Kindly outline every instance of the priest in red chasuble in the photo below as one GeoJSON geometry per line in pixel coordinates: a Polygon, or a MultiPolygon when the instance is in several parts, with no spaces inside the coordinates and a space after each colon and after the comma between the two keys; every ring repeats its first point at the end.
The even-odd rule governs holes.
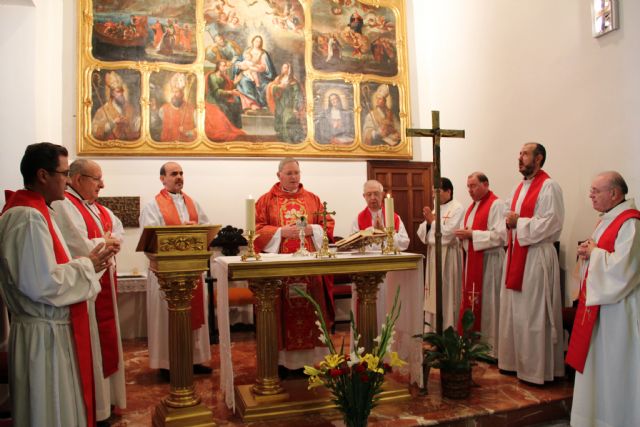
{"type": "Polygon", "coordinates": [[[464,249],[467,255],[463,267],[463,277],[462,294],[458,330],[461,331],[461,323],[462,315],[467,309],[471,309],[475,316],[474,330],[481,332],[484,340],[492,346],[492,354],[497,356],[499,327],[500,287],[505,254],[504,249],[506,238],[506,226],[504,218],[504,203],[490,190],[488,177],[483,172],[474,172],[467,178],[467,189],[473,201],[466,211],[463,222],[463,227],[455,231],[456,237],[462,241],[464,249]]]}
{"type": "MultiPolygon", "coordinates": [[[[279,181],[256,202],[256,231],[259,236],[254,243],[256,251],[274,253],[295,253],[300,246],[299,231],[295,223],[302,215],[308,220],[305,229],[305,248],[313,253],[322,246],[322,216],[318,214],[323,208],[320,198],[304,188],[300,181],[300,166],[294,158],[285,158],[279,164],[277,175],[279,181]]],[[[332,282],[330,277],[306,276],[285,279],[276,311],[279,326],[279,349],[278,364],[289,369],[297,369],[316,363],[328,350],[318,341],[319,329],[315,324],[316,318],[312,305],[293,291],[293,286],[303,288],[319,303],[325,319],[330,323],[334,317],[330,290],[332,282]]],[[[327,232],[331,240],[333,234],[334,220],[327,215],[327,232]]]]}

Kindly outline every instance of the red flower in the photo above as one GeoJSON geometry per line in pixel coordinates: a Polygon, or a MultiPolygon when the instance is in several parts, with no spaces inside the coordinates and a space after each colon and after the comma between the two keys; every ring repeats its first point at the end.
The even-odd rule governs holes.
{"type": "Polygon", "coordinates": [[[390,372],[392,371],[392,367],[387,363],[385,363],[387,362],[383,363],[383,368],[386,373],[390,372]]]}
{"type": "Polygon", "coordinates": [[[367,368],[366,363],[367,362],[364,362],[355,366],[355,371],[359,373],[361,373],[365,372],[367,368]]]}
{"type": "Polygon", "coordinates": [[[330,376],[334,378],[339,376],[342,375],[342,370],[337,368],[334,368],[330,370],[330,376]]]}
{"type": "Polygon", "coordinates": [[[369,380],[369,376],[366,374],[362,374],[360,377],[361,381],[364,382],[368,382],[369,380]]]}

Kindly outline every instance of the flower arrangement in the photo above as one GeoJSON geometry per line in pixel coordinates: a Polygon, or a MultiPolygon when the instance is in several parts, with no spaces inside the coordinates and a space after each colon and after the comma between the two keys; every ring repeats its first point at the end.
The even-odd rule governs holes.
{"type": "Polygon", "coordinates": [[[328,346],[329,352],[317,366],[305,366],[304,373],[309,376],[309,389],[322,386],[330,390],[333,396],[332,400],[343,414],[345,424],[350,427],[365,426],[371,410],[375,407],[383,384],[385,374],[391,371],[392,367],[400,367],[406,364],[395,352],[389,350],[394,341],[395,324],[400,312],[400,305],[398,301],[399,289],[397,290],[391,312],[387,314],[379,336],[374,339],[375,344],[372,351],[365,353],[365,349],[357,346],[361,337],[357,332],[353,312],[350,313],[350,321],[353,334],[353,342],[349,353],[344,355],[344,340],[338,352],[331,340],[319,306],[309,294],[295,287],[296,292],[311,302],[315,308],[315,313],[318,318],[316,324],[320,330],[319,340],[328,346]]]}

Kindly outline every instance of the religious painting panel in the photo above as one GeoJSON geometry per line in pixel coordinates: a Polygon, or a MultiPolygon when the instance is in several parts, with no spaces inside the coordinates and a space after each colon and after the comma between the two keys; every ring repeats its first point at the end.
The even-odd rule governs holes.
{"type": "Polygon", "coordinates": [[[140,139],[141,132],[140,102],[141,98],[141,74],[135,70],[111,70],[105,69],[103,70],[93,70],[91,74],[91,119],[90,123],[91,135],[98,140],[103,141],[119,140],[126,143],[140,139]]]}
{"type": "Polygon", "coordinates": [[[313,39],[312,62],[315,69],[330,72],[368,73],[384,76],[393,76],[397,74],[398,68],[396,45],[396,18],[392,9],[383,7],[375,7],[360,2],[324,0],[314,0],[312,4],[312,35],[313,39]]]}
{"type": "Polygon", "coordinates": [[[360,157],[411,158],[411,142],[404,134],[408,124],[408,84],[403,0],[340,0],[140,0],[124,2],[79,0],[80,60],[78,112],[78,151],[80,155],[238,156],[360,157]],[[381,113],[370,105],[373,94],[381,87],[387,87],[392,119],[385,126],[386,135],[380,140],[365,139],[364,129],[383,125],[377,121],[365,125],[366,117],[361,111],[371,111],[371,118],[381,113]],[[397,131],[392,135],[389,124],[397,131]]]}
{"type": "Polygon", "coordinates": [[[324,144],[350,146],[355,143],[354,108],[353,86],[342,81],[333,81],[315,81],[313,89],[314,97],[314,138],[317,143],[324,144]]]}
{"type": "Polygon", "coordinates": [[[398,105],[399,101],[399,93],[397,87],[384,83],[363,83],[361,87],[361,104],[363,107],[361,114],[362,134],[362,144],[373,147],[396,146],[401,142],[402,138],[401,128],[398,105]]]}
{"type": "Polygon", "coordinates": [[[95,59],[103,61],[135,61],[166,62],[178,64],[192,64],[196,59],[195,29],[196,25],[196,0],[149,0],[117,2],[110,0],[94,0],[92,10],[93,14],[92,37],[92,54],[95,59]]]}
{"type": "Polygon", "coordinates": [[[149,130],[151,138],[156,142],[189,143],[195,141],[198,135],[196,124],[197,122],[196,103],[197,79],[194,73],[175,71],[162,70],[150,73],[149,86],[150,90],[149,97],[149,130]]]}

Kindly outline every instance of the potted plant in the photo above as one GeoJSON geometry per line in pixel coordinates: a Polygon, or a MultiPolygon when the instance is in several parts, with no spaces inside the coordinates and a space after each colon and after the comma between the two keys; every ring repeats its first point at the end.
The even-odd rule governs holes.
{"type": "Polygon", "coordinates": [[[230,225],[228,225],[221,229],[210,245],[212,247],[222,247],[221,253],[226,256],[233,256],[239,254],[239,247],[247,244],[247,240],[243,236],[243,229],[238,229],[230,225]]]}
{"type": "Polygon", "coordinates": [[[471,385],[471,373],[472,367],[479,360],[491,363],[495,360],[490,355],[491,346],[481,340],[481,333],[473,331],[474,313],[469,309],[464,312],[462,319],[462,334],[459,334],[451,325],[440,334],[433,332],[417,335],[432,346],[426,352],[425,361],[428,366],[440,369],[441,377],[442,393],[444,397],[459,399],[469,397],[471,385]]]}

